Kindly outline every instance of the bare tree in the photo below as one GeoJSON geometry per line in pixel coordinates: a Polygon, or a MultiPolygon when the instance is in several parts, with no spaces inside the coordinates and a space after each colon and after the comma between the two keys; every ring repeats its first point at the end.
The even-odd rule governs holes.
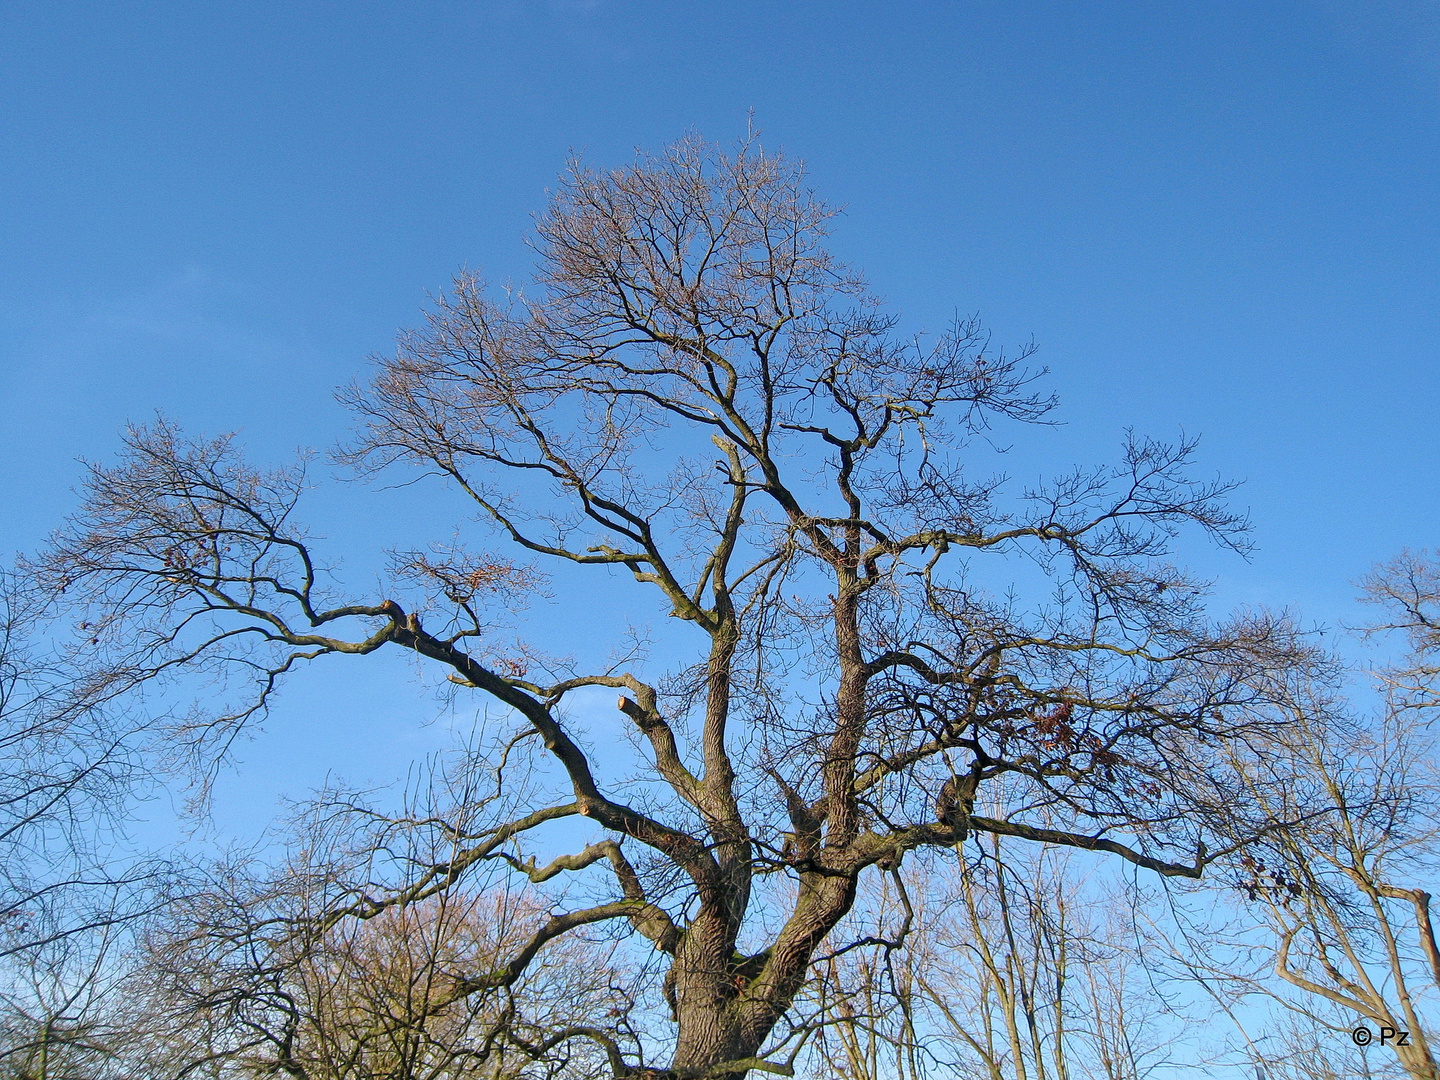
{"type": "Polygon", "coordinates": [[[8,1080],[100,1080],[117,1075],[115,1068],[124,1045],[125,1030],[115,1010],[116,988],[127,972],[119,957],[130,919],[118,916],[80,931],[66,922],[28,923],[15,928],[4,942],[7,947],[6,963],[0,971],[0,1076],[8,1080]]]}
{"type": "Polygon", "coordinates": [[[990,835],[968,859],[907,872],[908,884],[858,906],[847,921],[869,916],[875,926],[869,937],[889,948],[853,951],[831,959],[812,993],[830,996],[829,1023],[814,1037],[820,1064],[814,1075],[873,1080],[939,1076],[999,1080],[1064,1080],[1075,1077],[1138,1080],[1174,1062],[1175,1043],[1189,1024],[1159,997],[1141,959],[1129,908],[1135,898],[1116,891],[1117,881],[1098,881],[1064,849],[1007,842],[990,835]]]}
{"type": "Polygon", "coordinates": [[[164,864],[128,849],[120,830],[126,806],[150,771],[141,767],[149,720],[115,702],[116,684],[105,671],[77,669],[57,653],[49,633],[52,604],[27,578],[0,569],[0,1075],[28,1080],[87,1080],[107,1075],[115,1047],[106,996],[117,978],[119,945],[146,907],[144,896],[163,876],[164,864]]]}
{"type": "Polygon", "coordinates": [[[1434,877],[1440,826],[1440,776],[1429,718],[1435,703],[1435,624],[1440,578],[1427,554],[1407,553],[1378,568],[1365,581],[1365,598],[1384,607],[1385,615],[1366,635],[1406,634],[1410,653],[1373,668],[1380,706],[1372,716],[1331,684],[1300,679],[1292,690],[1292,723],[1272,734],[1267,754],[1236,746],[1232,769],[1245,780],[1244,799],[1273,823],[1254,844],[1233,855],[1219,880],[1243,900],[1223,929],[1215,919],[1174,949],[1183,966],[1218,994],[1272,1000],[1290,1016],[1252,1044],[1249,1055],[1274,1071],[1315,1069],[1315,1075],[1370,1075],[1370,1069],[1427,1080],[1440,1076],[1433,1046],[1440,993],[1440,957],[1425,883],[1434,877]],[[1369,1049],[1363,1054],[1351,1044],[1356,1035],[1369,1049]]]}
{"type": "Polygon", "coordinates": [[[48,647],[45,635],[50,607],[44,594],[23,577],[0,571],[0,916],[0,958],[45,937],[108,921],[116,914],[113,899],[114,867],[106,867],[104,838],[117,810],[138,779],[137,752],[144,726],[107,708],[112,683],[103,678],[77,678],[48,647]],[[51,918],[59,906],[71,905],[73,918],[68,924],[51,918]],[[86,915],[86,895],[98,889],[95,910],[86,915]],[[37,935],[26,935],[25,926],[33,926],[37,935]]]}
{"type": "Polygon", "coordinates": [[[268,887],[235,873],[212,880],[212,890],[191,896],[171,912],[168,924],[152,932],[149,951],[131,974],[133,1048],[128,1058],[138,1071],[153,1077],[285,1075],[317,1080],[490,1080],[548,1076],[579,1080],[609,1071],[607,1059],[587,1043],[567,1044],[551,1055],[532,1051],[554,1032],[607,1017],[611,1030],[622,1025],[628,1002],[611,988],[607,946],[569,935],[511,984],[481,993],[460,991],[467,974],[503,964],[545,914],[521,896],[499,892],[476,894],[450,889],[415,904],[389,907],[368,920],[346,919],[317,928],[300,893],[318,882],[293,864],[268,887]]]}
{"type": "Polygon", "coordinates": [[[1235,859],[1223,880],[1240,903],[1228,905],[1228,922],[1212,914],[1210,924],[1176,949],[1186,968],[1221,995],[1271,1001],[1293,1016],[1253,1043],[1250,1056],[1267,1065],[1280,1065],[1296,1054],[1270,1047],[1327,1043],[1328,1067],[1361,1066],[1351,1041],[1358,1032],[1375,1058],[1392,1060],[1404,1076],[1429,1080],[1439,1075],[1432,1045],[1440,970],[1427,892],[1414,883],[1434,873],[1437,789],[1427,739],[1408,716],[1391,712],[1374,730],[1323,712],[1313,701],[1293,726],[1284,784],[1271,775],[1258,776],[1252,798],[1276,819],[1287,822],[1235,859]]]}
{"type": "Polygon", "coordinates": [[[505,853],[521,882],[548,888],[581,874],[593,899],[548,909],[503,963],[481,965],[455,984],[455,994],[485,994],[520,981],[550,943],[586,927],[617,923],[659,961],[673,1032],[631,1052],[604,1024],[561,1030],[531,1049],[539,1056],[576,1037],[598,1043],[617,1076],[740,1077],[752,1070],[790,1073],[814,1027],[789,1023],[794,1003],[868,873],[895,868],[910,852],[988,834],[1109,853],[1159,875],[1198,876],[1208,861],[1206,815],[1237,815],[1221,769],[1229,743],[1285,720],[1270,709],[1275,672],[1306,660],[1284,622],[1263,617],[1207,622],[1200,587],[1166,560],[1170,538],[1187,524],[1235,546],[1245,523],[1221,504],[1228,486],[1188,478],[1193,447],[1130,438],[1119,467],[1073,471],[1014,495],[983,465],[985,427],[1044,424],[1053,406],[1019,356],[1006,356],[969,320],[933,337],[903,337],[861,280],[823,247],[832,212],[807,189],[799,167],[750,143],[728,156],[693,138],[611,173],[573,165],[537,227],[538,273],[530,289],[497,297],[467,274],[349,400],[366,424],[349,460],[372,469],[412,465],[439,475],[493,526],[510,555],[421,548],[398,558],[390,592],[346,597],[296,519],[303,472],[254,470],[229,439],[189,442],[169,423],[131,430],[121,462],[92,468],[86,503],[39,564],[40,579],[82,609],[96,663],[136,684],[202,673],[211,705],[176,725],[191,747],[215,749],[264,708],[284,676],[318,660],[408,649],[521,725],[514,756],[535,752],[555,763],[554,782],[514,815],[468,834],[465,851],[338,903],[332,912],[371,917],[452,887],[505,853]],[[534,586],[523,556],[558,566],[551,588],[562,611],[587,572],[628,574],[639,588],[633,613],[670,615],[684,628],[663,635],[664,654],[576,668],[543,659],[544,642],[510,649],[493,630],[493,602],[534,586]],[[639,738],[639,760],[588,748],[566,720],[566,704],[596,687],[619,691],[616,719],[639,738]],[[577,820],[595,829],[582,849],[539,864],[526,855],[574,834],[577,820]],[[235,688],[234,707],[213,708],[221,679],[235,688]]]}
{"type": "Polygon", "coordinates": [[[1363,599],[1384,611],[1381,620],[1362,629],[1366,636],[1390,638],[1400,633],[1407,641],[1410,653],[1404,659],[1382,665],[1376,669],[1390,708],[1395,711],[1430,710],[1438,703],[1435,683],[1440,671],[1437,661],[1440,656],[1440,568],[1431,552],[1407,550],[1373,570],[1362,582],[1363,599]]]}

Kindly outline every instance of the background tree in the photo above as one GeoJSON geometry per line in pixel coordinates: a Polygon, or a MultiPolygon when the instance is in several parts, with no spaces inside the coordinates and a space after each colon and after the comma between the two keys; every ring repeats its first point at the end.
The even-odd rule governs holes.
{"type": "Polygon", "coordinates": [[[598,1044],[617,1075],[740,1077],[752,1069],[787,1072],[813,1030],[786,1018],[868,874],[896,867],[910,852],[987,834],[1106,852],[1162,875],[1197,876],[1207,862],[1207,821],[1238,813],[1222,768],[1228,744],[1285,721],[1271,707],[1278,673],[1306,660],[1283,622],[1261,617],[1207,622],[1199,586],[1166,561],[1169,539],[1188,524],[1234,546],[1244,522],[1221,504],[1227,485],[1188,478],[1192,448],[1130,438],[1118,468],[1079,470],[1013,495],[982,464],[987,424],[1042,424],[1053,407],[1019,357],[1004,355],[972,321],[932,337],[902,336],[859,277],[823,247],[832,212],[806,188],[800,168],[749,143],[728,156],[693,138],[611,173],[573,165],[537,227],[538,272],[531,288],[497,297],[466,275],[349,400],[366,423],[349,460],[364,467],[415,466],[439,475],[493,526],[510,555],[422,548],[396,559],[394,581],[376,595],[347,596],[296,520],[303,472],[254,470],[229,439],[189,442],[169,423],[131,430],[121,462],[92,469],[85,504],[38,565],[41,579],[79,608],[97,668],[139,684],[194,675],[209,679],[204,708],[183,717],[176,733],[201,754],[225,745],[295,669],[321,660],[408,649],[517,725],[511,763],[532,753],[548,757],[524,807],[465,833],[463,851],[369,884],[320,917],[373,916],[451,887],[505,851],[520,883],[548,889],[580,875],[502,962],[480,964],[453,984],[457,996],[513,987],[553,942],[582,928],[614,923],[665,969],[660,991],[674,1031],[627,1052],[616,1030],[560,1031],[598,1044]],[[493,632],[493,607],[533,587],[536,573],[515,557],[556,563],[555,601],[563,610],[583,571],[628,574],[639,588],[633,611],[676,618],[659,655],[579,667],[543,659],[544,641],[516,651],[493,632]],[[597,687],[619,692],[616,718],[639,738],[639,756],[589,750],[565,717],[569,702],[597,687]],[[580,850],[533,864],[570,836],[580,850]],[[935,798],[948,779],[953,795],[940,821],[935,798]],[[216,707],[218,682],[234,687],[233,705],[216,707]]]}
{"type": "Polygon", "coordinates": [[[1365,629],[1366,635],[1407,635],[1410,650],[1368,670],[1375,682],[1374,712],[1338,687],[1339,680],[1298,680],[1292,691],[1292,723],[1272,733],[1266,753],[1237,745],[1232,769],[1245,781],[1244,801],[1272,823],[1249,845],[1233,854],[1216,882],[1230,894],[1197,929],[1176,942],[1173,952],[1180,964],[1224,1001],[1270,1000],[1282,1014],[1250,1043],[1250,1056],[1274,1075],[1401,1075],[1432,1080],[1437,1074],[1434,1044],[1440,961],[1426,885],[1434,876],[1440,827],[1435,744],[1428,717],[1434,704],[1436,572],[1427,554],[1406,553],[1376,569],[1364,582],[1366,599],[1384,606],[1382,621],[1365,629]],[[1376,1040],[1363,1054],[1351,1044],[1351,1031],[1365,1027],[1376,1040]],[[1406,1033],[1403,1043],[1396,1035],[1380,1042],[1381,1030],[1406,1033]]]}
{"type": "Polygon", "coordinates": [[[611,1072],[607,1058],[588,1043],[568,1041],[540,1050],[559,1031],[582,1029],[600,1019],[612,1030],[623,1030],[629,1002],[612,988],[606,944],[566,936],[510,985],[475,994],[460,990],[466,975],[504,963],[544,915],[522,896],[446,890],[414,904],[391,906],[366,919],[320,920],[311,904],[324,897],[323,875],[291,864],[263,883],[237,874],[212,880],[212,889],[190,895],[150,934],[149,947],[129,978],[135,1001],[131,1028],[136,1036],[126,1060],[139,1072],[153,1077],[287,1075],[317,1080],[500,1080],[525,1076],[591,1077],[611,1072]]]}
{"type": "Polygon", "coordinates": [[[1383,614],[1380,620],[1363,628],[1364,635],[1388,638],[1402,634],[1408,645],[1408,654],[1401,659],[1382,664],[1374,670],[1387,697],[1387,706],[1394,712],[1415,712],[1428,721],[1431,710],[1438,704],[1435,682],[1440,673],[1436,658],[1440,656],[1440,569],[1432,552],[1408,550],[1377,567],[1362,581],[1363,599],[1381,609],[1383,614]]]}
{"type": "Polygon", "coordinates": [[[110,862],[115,813],[136,791],[148,723],[114,702],[128,685],[114,673],[92,670],[77,678],[77,667],[54,649],[48,633],[54,611],[46,595],[25,575],[0,571],[0,936],[0,957],[62,933],[103,927],[119,915],[114,888],[122,879],[138,885],[150,871],[139,865],[124,869],[110,862]]]}
{"type": "Polygon", "coordinates": [[[19,1078],[84,1078],[105,1076],[117,1046],[108,997],[118,977],[120,944],[146,909],[149,892],[163,877],[164,863],[137,853],[126,844],[122,828],[124,808],[153,774],[146,761],[150,718],[118,701],[130,685],[123,673],[77,666],[59,650],[50,634],[53,605],[27,576],[0,570],[0,1076],[19,1078]]]}
{"type": "MultiPolygon", "coordinates": [[[[611,1063],[593,1044],[561,1036],[604,1022],[607,1031],[625,1033],[635,1011],[611,962],[615,942],[568,934],[534,959],[515,979],[478,991],[466,983],[477,972],[504,965],[546,915],[534,896],[508,887],[508,851],[475,865],[459,887],[417,881],[401,903],[357,902],[414,866],[431,867],[477,856],[474,831],[495,814],[497,800],[523,801],[524,794],[503,789],[516,775],[483,768],[482,753],[435,762],[408,791],[401,813],[380,813],[358,795],[337,790],[301,810],[282,842],[280,862],[238,855],[174,878],[170,900],[149,921],[140,953],[129,966],[126,984],[136,1039],[128,1062],[135,1072],[154,1077],[291,1075],[317,1080],[468,1080],[560,1076],[577,1080],[611,1071],[611,1063]]],[[[625,1040],[632,1049],[639,1039],[632,1029],[625,1040]]]]}
{"type": "Polygon", "coordinates": [[[1391,1059],[1405,1076],[1433,1080],[1437,1073],[1432,1042],[1440,965],[1426,892],[1415,884],[1434,875],[1436,795],[1430,739],[1406,717],[1392,712],[1372,728],[1334,711],[1337,703],[1311,700],[1290,731],[1289,754],[1271,760],[1285,770],[1283,783],[1270,771],[1257,776],[1252,799],[1282,825],[1236,857],[1222,881],[1230,891],[1227,922],[1216,917],[1176,947],[1183,964],[1221,995],[1272,1001],[1296,1018],[1256,1041],[1252,1054],[1263,1063],[1280,1064],[1290,1056],[1270,1045],[1331,1043],[1324,1056],[1335,1062],[1357,1056],[1347,1048],[1353,1030],[1363,1025],[1376,1039],[1368,1054],[1373,1065],[1391,1059]],[[1382,1045],[1382,1028],[1393,1033],[1382,1045]]]}
{"type": "Polygon", "coordinates": [[[129,918],[117,918],[80,931],[67,923],[27,924],[5,942],[9,947],[0,981],[0,1076],[7,1080],[102,1080],[125,1073],[117,1067],[129,1036],[120,1008],[118,988],[127,971],[119,955],[128,937],[129,918]]]}
{"type": "Polygon", "coordinates": [[[1009,1080],[1081,1077],[1133,1080],[1157,1073],[1176,1060],[1176,1046],[1191,1024],[1162,998],[1145,967],[1130,895],[1123,882],[1096,878],[1095,867],[1062,848],[1006,841],[990,835],[959,860],[937,860],[923,870],[911,868],[903,893],[895,885],[857,905],[847,921],[870,919],[873,946],[828,959],[812,993],[828,998],[817,1011],[830,1021],[817,1032],[814,1075],[866,1080],[944,1077],[1009,1080]]]}

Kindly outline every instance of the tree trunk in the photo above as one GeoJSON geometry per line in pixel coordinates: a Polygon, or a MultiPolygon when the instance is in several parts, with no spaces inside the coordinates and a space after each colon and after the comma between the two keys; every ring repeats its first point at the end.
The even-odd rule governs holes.
{"type": "Polygon", "coordinates": [[[696,1076],[719,1064],[752,1056],[758,1048],[741,1045],[742,1030],[733,1008],[738,992],[732,922],[720,912],[702,910],[688,928],[673,961],[670,976],[678,1033],[671,1071],[676,1077],[696,1076]]]}

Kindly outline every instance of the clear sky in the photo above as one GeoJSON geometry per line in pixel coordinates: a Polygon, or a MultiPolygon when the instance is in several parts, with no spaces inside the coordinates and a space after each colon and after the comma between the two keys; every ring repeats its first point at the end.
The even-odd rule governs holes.
{"type": "MultiPolygon", "coordinates": [[[[332,398],[462,265],[520,280],[527,271],[523,234],[570,150],[606,165],[695,129],[722,141],[744,134],[750,109],[767,142],[808,161],[820,193],[847,207],[834,244],[916,328],[977,311],[1004,342],[1038,341],[1069,425],[1016,452],[1015,475],[1113,458],[1124,426],[1162,437],[1201,433],[1204,467],[1248,480],[1237,501],[1253,511],[1258,549],[1251,562],[1198,552],[1223,604],[1291,605],[1325,623],[1351,619],[1352,581],[1380,557],[1437,542],[1436,361],[1440,340],[1440,3],[1427,2],[777,2],[658,3],[638,0],[118,3],[0,0],[0,549],[33,548],[72,504],[78,456],[105,458],[123,422],[162,410],[194,431],[241,430],[260,458],[341,439],[347,420],[332,398]]],[[[253,799],[293,788],[321,765],[366,769],[358,744],[397,753],[438,739],[390,720],[404,705],[367,685],[324,700],[302,687],[291,700],[321,713],[345,707],[365,734],[328,756],[282,732],[245,752],[253,799]]],[[[336,540],[372,548],[404,539],[326,495],[336,540]]],[[[427,519],[432,507],[411,496],[405,514],[427,519]]]]}

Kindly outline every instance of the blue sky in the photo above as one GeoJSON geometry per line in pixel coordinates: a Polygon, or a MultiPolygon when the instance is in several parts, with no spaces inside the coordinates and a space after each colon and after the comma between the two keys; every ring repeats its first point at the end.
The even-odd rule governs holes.
{"type": "MultiPolygon", "coordinates": [[[[78,457],[105,458],[122,423],[162,410],[193,430],[239,430],[261,459],[343,438],[347,419],[332,398],[462,265],[522,280],[529,262],[522,238],[570,150],[612,164],[694,128],[720,141],[743,135],[750,109],[767,142],[807,160],[820,193],[847,207],[834,244],[915,327],[939,327],[955,312],[978,312],[1004,342],[1037,341],[1069,423],[1014,451],[1015,477],[1114,458],[1123,427],[1162,437],[1200,433],[1204,467],[1248,481],[1237,500],[1253,512],[1258,550],[1249,563],[1196,548],[1190,559],[1218,579],[1219,603],[1288,605],[1329,624],[1352,618],[1352,581],[1378,558],[1436,542],[1436,358],[1440,332],[1440,4],[1426,3],[1136,3],[552,2],[110,3],[0,2],[0,340],[0,547],[32,549],[72,504],[78,457]]],[[[289,708],[312,722],[280,725],[243,752],[248,806],[310,782],[321,767],[359,771],[444,741],[437,729],[416,729],[412,691],[386,676],[336,689],[295,688],[289,708]],[[342,705],[353,736],[316,753],[342,705]]],[[[336,544],[367,552],[450,528],[453,512],[410,495],[397,525],[326,495],[321,507],[336,544]]]]}

